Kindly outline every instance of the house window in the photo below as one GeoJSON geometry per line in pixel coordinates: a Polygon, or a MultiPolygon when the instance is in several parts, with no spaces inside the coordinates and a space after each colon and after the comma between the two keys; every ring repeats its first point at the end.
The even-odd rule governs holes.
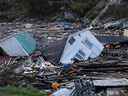
{"type": "Polygon", "coordinates": [[[91,49],[93,45],[90,41],[86,39],[87,40],[81,42],[88,47],[90,49],[91,49]]]}
{"type": "Polygon", "coordinates": [[[84,58],[82,56],[77,53],[75,57],[77,59],[82,60],[84,58]]]}
{"type": "Polygon", "coordinates": [[[84,57],[85,57],[85,53],[81,50],[79,50],[79,54],[84,57]]]}
{"type": "Polygon", "coordinates": [[[75,41],[74,37],[72,37],[69,39],[69,43],[72,45],[75,41]]]}

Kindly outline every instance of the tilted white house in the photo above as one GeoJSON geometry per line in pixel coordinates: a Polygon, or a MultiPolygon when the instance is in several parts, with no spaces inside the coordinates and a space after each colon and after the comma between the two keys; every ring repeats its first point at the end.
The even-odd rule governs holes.
{"type": "Polygon", "coordinates": [[[100,55],[104,47],[103,46],[95,37],[89,30],[83,29],[85,30],[80,31],[69,36],[68,40],[67,41],[62,55],[60,61],[60,63],[65,64],[72,64],[74,61],[74,59],[81,60],[87,60],[89,58],[95,58],[100,55]]]}

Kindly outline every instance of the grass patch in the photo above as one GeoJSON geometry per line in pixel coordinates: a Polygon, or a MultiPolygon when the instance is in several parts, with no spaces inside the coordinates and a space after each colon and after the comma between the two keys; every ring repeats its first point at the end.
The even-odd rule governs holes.
{"type": "Polygon", "coordinates": [[[47,96],[46,92],[41,92],[38,90],[34,88],[28,87],[29,88],[18,87],[8,86],[6,87],[0,87],[0,96],[47,96]]]}

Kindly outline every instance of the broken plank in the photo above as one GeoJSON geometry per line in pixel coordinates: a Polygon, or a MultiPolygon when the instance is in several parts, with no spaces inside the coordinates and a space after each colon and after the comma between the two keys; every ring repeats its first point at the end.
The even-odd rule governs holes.
{"type": "Polygon", "coordinates": [[[127,71],[128,69],[128,67],[114,67],[110,68],[93,68],[85,69],[81,69],[80,72],[104,72],[113,71],[111,72],[115,71],[117,72],[118,71],[127,71]]]}
{"type": "Polygon", "coordinates": [[[122,78],[124,79],[113,79],[99,80],[95,80],[93,81],[94,85],[94,86],[99,87],[128,87],[128,79],[122,78]]]}

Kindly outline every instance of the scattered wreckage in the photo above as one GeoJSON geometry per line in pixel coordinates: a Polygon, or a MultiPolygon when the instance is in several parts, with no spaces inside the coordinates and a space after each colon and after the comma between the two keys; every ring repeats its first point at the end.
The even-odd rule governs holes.
{"type": "Polygon", "coordinates": [[[120,20],[109,22],[105,24],[104,23],[104,28],[107,29],[124,29],[128,28],[128,20],[126,19],[120,19],[120,20]]]}
{"type": "MultiPolygon", "coordinates": [[[[65,87],[60,89],[51,95],[54,96],[99,96],[100,94],[101,89],[103,91],[105,89],[109,89],[105,91],[107,92],[110,88],[125,87],[123,88],[128,87],[128,80],[124,78],[122,79],[110,79],[98,80],[94,80],[81,78],[79,79],[74,80],[74,82],[70,82],[72,83],[68,84],[68,86],[66,89],[65,87]]],[[[109,92],[108,91],[107,95],[103,94],[106,96],[111,93],[109,92]]]]}
{"type": "MultiPolygon", "coordinates": [[[[128,70],[127,62],[128,62],[126,57],[124,61],[124,54],[125,54],[127,58],[127,52],[120,53],[122,45],[123,45],[124,48],[128,41],[127,37],[115,36],[94,36],[90,30],[86,29],[79,31],[70,35],[67,40],[66,44],[60,59],[60,63],[62,63],[56,66],[48,61],[46,61],[43,57],[42,53],[35,56],[36,52],[36,42],[32,35],[27,32],[23,32],[16,34],[12,35],[7,38],[2,39],[0,44],[1,50],[10,56],[21,57],[25,57],[22,62],[19,62],[20,66],[15,69],[15,74],[20,76],[16,78],[22,77],[23,78],[16,82],[20,83],[18,84],[24,85],[24,83],[29,85],[30,84],[38,88],[50,90],[52,94],[50,96],[85,96],[85,95],[89,96],[97,96],[95,90],[98,87],[103,87],[107,88],[116,87],[114,88],[121,87],[128,87],[128,80],[126,79],[120,79],[114,78],[106,79],[103,77],[102,79],[82,80],[81,79],[77,80],[74,79],[76,78],[83,77],[84,75],[88,73],[93,74],[90,72],[104,72],[113,71],[113,70],[117,72],[120,71],[128,70]],[[73,87],[68,89],[66,83],[72,81],[72,80],[76,80],[74,82],[73,87]],[[60,82],[60,84],[55,85],[55,89],[57,89],[53,91],[53,89],[48,86],[54,85],[53,82],[60,82]],[[64,66],[69,64],[73,66],[67,70],[64,70],[64,66]],[[31,78],[31,80],[28,80],[29,82],[22,80],[25,78],[31,78]],[[120,51],[115,51],[115,49],[120,51]],[[84,94],[84,95],[80,95],[80,94],[84,94]],[[111,45],[112,47],[109,46],[111,45]],[[14,49],[19,49],[17,50],[14,49]],[[66,85],[64,86],[61,85],[66,85]]],[[[26,28],[30,28],[29,24],[26,28]]],[[[70,26],[67,23],[68,27],[70,26]]],[[[66,28],[69,29],[73,29],[71,28],[66,28]]],[[[71,84],[68,85],[72,85],[72,82],[71,84]]]]}

